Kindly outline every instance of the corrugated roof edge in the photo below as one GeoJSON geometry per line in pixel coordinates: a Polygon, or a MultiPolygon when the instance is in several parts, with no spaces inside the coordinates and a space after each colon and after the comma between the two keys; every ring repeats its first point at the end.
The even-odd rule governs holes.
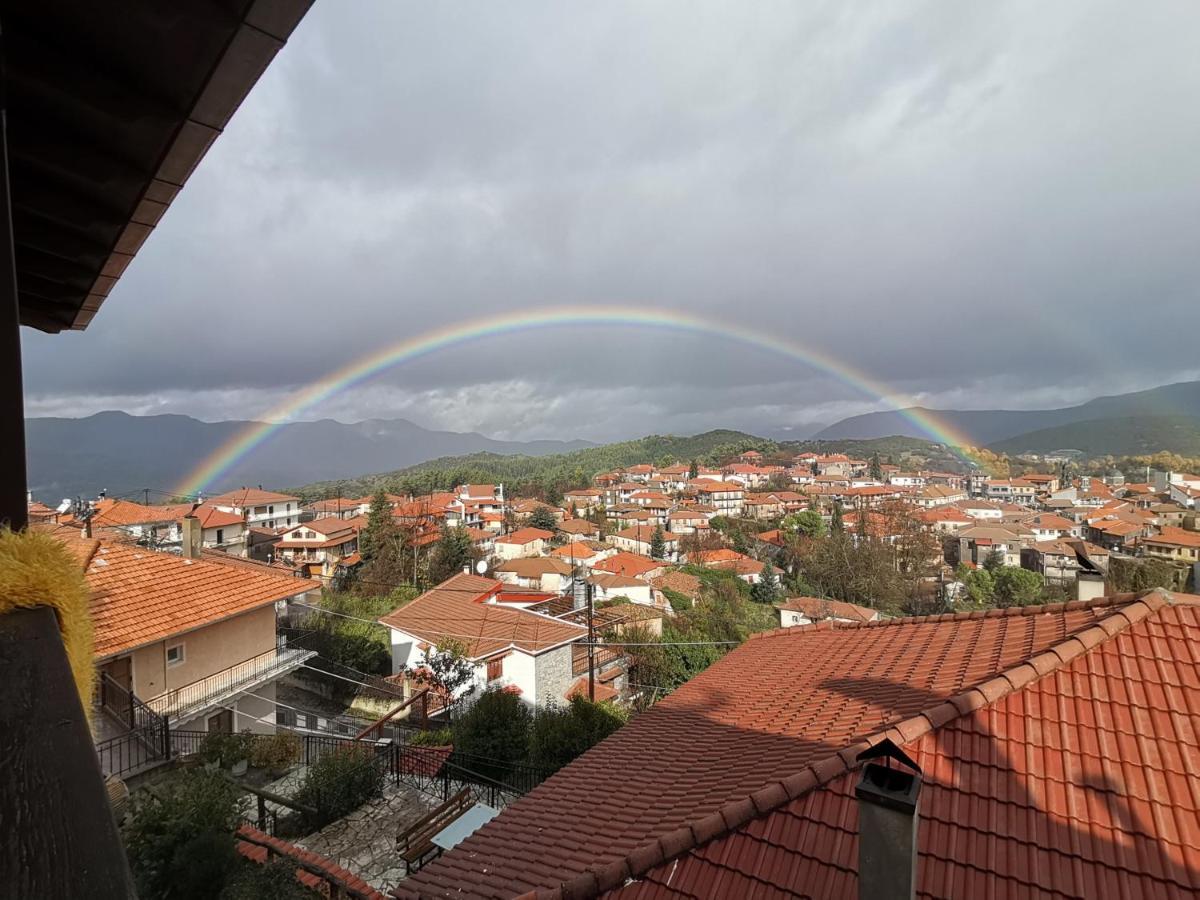
{"type": "MultiPolygon", "coordinates": [[[[654,868],[777,809],[858,767],[857,755],[885,738],[903,746],[963,715],[988,706],[1065,665],[1077,657],[1170,604],[1200,605],[1200,597],[1179,598],[1160,588],[1138,594],[1120,594],[1089,601],[1074,601],[1064,604],[917,617],[841,625],[846,628],[886,627],[894,624],[1038,614],[1046,612],[1111,607],[1114,612],[1045,651],[914,716],[902,720],[749,795],[635,849],[622,858],[583,873],[553,889],[534,890],[518,896],[517,900],[578,900],[614,890],[654,868]]],[[[804,630],[832,630],[827,622],[760,633],[754,637],[799,633],[804,630]]]]}

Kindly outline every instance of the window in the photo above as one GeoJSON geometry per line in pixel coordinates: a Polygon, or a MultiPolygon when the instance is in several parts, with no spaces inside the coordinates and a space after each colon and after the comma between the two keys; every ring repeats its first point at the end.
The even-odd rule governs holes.
{"type": "Polygon", "coordinates": [[[487,661],[487,678],[488,682],[492,682],[501,678],[503,674],[503,657],[492,659],[487,661]]]}
{"type": "Polygon", "coordinates": [[[273,515],[274,509],[273,505],[271,505],[267,507],[268,514],[269,514],[273,515]]]}
{"type": "Polygon", "coordinates": [[[169,646],[166,651],[166,660],[168,666],[176,666],[183,663],[185,659],[185,649],[183,643],[169,646]]]}
{"type": "Polygon", "coordinates": [[[216,532],[216,543],[220,544],[224,543],[223,534],[223,529],[218,528],[216,532]]]}

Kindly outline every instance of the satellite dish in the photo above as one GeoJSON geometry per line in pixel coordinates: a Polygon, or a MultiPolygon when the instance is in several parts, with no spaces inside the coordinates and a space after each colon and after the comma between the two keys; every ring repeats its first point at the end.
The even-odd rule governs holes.
{"type": "Polygon", "coordinates": [[[475,567],[476,571],[479,575],[483,575],[486,571],[488,566],[486,560],[481,559],[476,562],[475,567]]]}

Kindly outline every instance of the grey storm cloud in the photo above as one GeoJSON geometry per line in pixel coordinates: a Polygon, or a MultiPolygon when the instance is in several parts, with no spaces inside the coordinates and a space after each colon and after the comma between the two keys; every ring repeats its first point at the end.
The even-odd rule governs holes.
{"type": "MultiPolygon", "coordinates": [[[[933,406],[1047,406],[1168,380],[1194,364],[1200,157],[1200,57],[1193,51],[1200,10],[1192,4],[1053,3],[415,3],[318,0],[83,336],[25,334],[29,414],[79,414],[103,408],[187,412],[207,419],[259,416],[294,389],[390,343],[478,317],[563,304],[617,304],[691,313],[803,342],[933,406]]],[[[401,414],[424,424],[517,437],[612,437],[723,426],[768,430],[830,421],[881,405],[832,375],[717,336],[607,327],[550,329],[463,344],[399,367],[312,410],[346,420],[401,414]]]]}

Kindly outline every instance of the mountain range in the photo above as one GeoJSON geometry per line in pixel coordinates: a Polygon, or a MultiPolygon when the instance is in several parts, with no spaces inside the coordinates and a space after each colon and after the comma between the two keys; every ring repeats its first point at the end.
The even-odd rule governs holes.
{"type": "MultiPolygon", "coordinates": [[[[63,497],[92,496],[105,489],[112,496],[130,495],[142,500],[141,491],[150,489],[149,502],[159,502],[220,446],[255,422],[244,421],[205,422],[183,415],[136,416],[107,410],[84,418],[27,418],[28,481],[35,497],[53,506],[63,497]]],[[[325,420],[284,424],[244,460],[209,487],[214,491],[260,483],[276,487],[401,468],[434,458],[483,452],[537,456],[596,446],[590,442],[545,440],[524,442],[499,441],[480,434],[430,430],[403,419],[373,419],[351,424],[325,420]]]]}
{"type": "MultiPolygon", "coordinates": [[[[922,407],[875,412],[847,418],[818,432],[814,439],[868,439],[894,435],[927,438],[928,434],[907,417],[915,412],[929,415],[969,438],[975,445],[1004,449],[1008,452],[1034,451],[1049,438],[1045,433],[1025,440],[1023,436],[1084,422],[1139,419],[1145,427],[1146,420],[1172,416],[1180,426],[1181,420],[1196,419],[1200,427],[1200,381],[1171,384],[1127,394],[1100,397],[1076,406],[1041,410],[932,410],[922,407]]],[[[1070,433],[1058,432],[1049,442],[1061,439],[1067,443],[1041,449],[1049,450],[1072,446],[1070,433]]],[[[1100,447],[1093,452],[1122,453],[1126,450],[1100,447]]],[[[1093,425],[1089,431],[1094,439],[1102,426],[1093,425]]],[[[1115,440],[1128,443],[1120,434],[1112,434],[1115,440]]],[[[1128,424],[1114,423],[1113,428],[1127,428],[1128,424]]]]}

